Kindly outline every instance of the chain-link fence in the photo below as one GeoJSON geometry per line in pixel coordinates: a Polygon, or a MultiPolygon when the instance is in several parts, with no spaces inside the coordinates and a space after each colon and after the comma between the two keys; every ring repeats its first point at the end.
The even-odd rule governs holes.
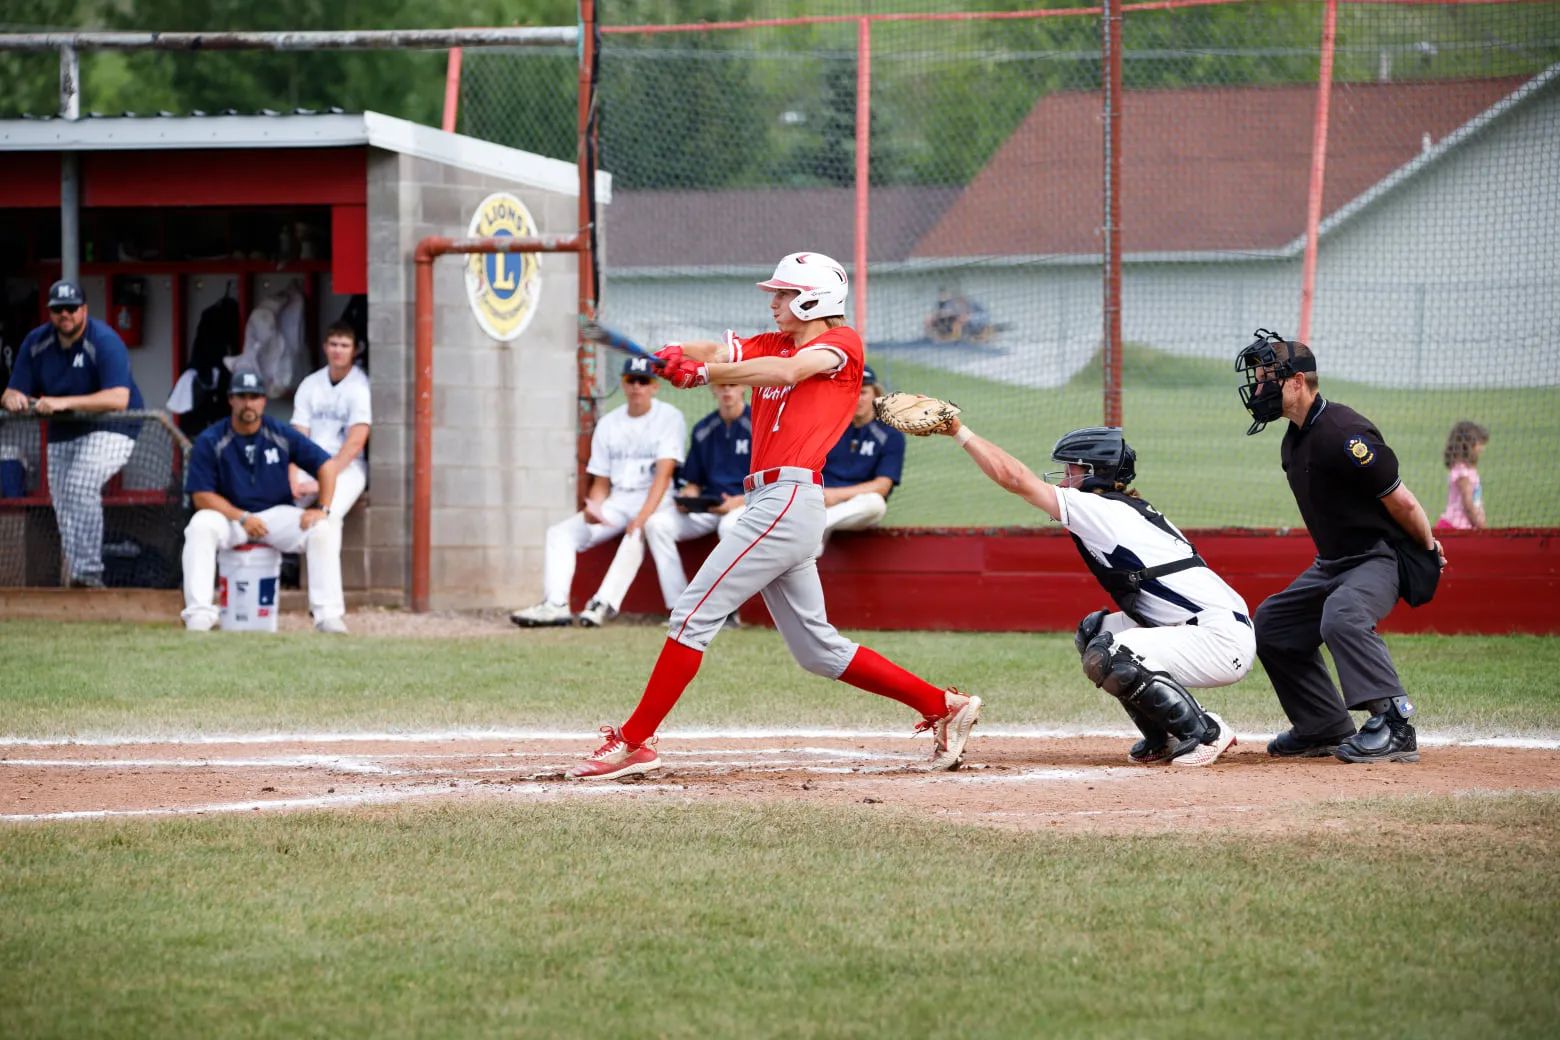
{"type": "Polygon", "coordinates": [[[130,412],[95,415],[68,413],[62,418],[0,412],[0,586],[58,586],[170,588],[179,586],[182,531],[187,514],[183,493],[183,475],[188,443],[162,412],[130,412]]]}
{"type": "MultiPolygon", "coordinates": [[[[1456,421],[1474,419],[1491,431],[1483,466],[1492,527],[1560,525],[1560,474],[1527,463],[1553,447],[1560,432],[1560,375],[1535,361],[1560,318],[1560,3],[1339,4],[1325,124],[1319,103],[1328,7],[1324,2],[1232,2],[1124,13],[1121,172],[1124,427],[1139,453],[1139,487],[1184,526],[1293,526],[1300,520],[1277,466],[1278,429],[1247,439],[1232,359],[1258,326],[1299,334],[1312,185],[1321,185],[1310,339],[1319,359],[1323,393],[1376,419],[1433,519],[1446,503],[1446,440],[1456,421]]],[[[821,19],[723,29],[606,25],[601,74],[601,164],[615,179],[605,216],[603,318],[646,342],[764,329],[768,310],[752,283],[790,250],[825,251],[853,268],[857,312],[873,366],[895,387],[954,397],[979,430],[1041,469],[1057,435],[1102,420],[1103,191],[1101,20],[1098,14],[957,15],[945,20],[821,19]],[[867,112],[866,193],[857,193],[858,110],[867,112]]],[[[461,130],[564,159],[574,155],[574,132],[552,94],[574,91],[574,55],[467,55],[461,130]]],[[[914,444],[887,523],[977,525],[1033,521],[1029,507],[990,488],[961,454],[937,442],[914,444]]],[[[794,4],[752,4],[754,20],[794,15],[794,4]]],[[[679,395],[693,416],[709,408],[702,395],[679,395]]]]}

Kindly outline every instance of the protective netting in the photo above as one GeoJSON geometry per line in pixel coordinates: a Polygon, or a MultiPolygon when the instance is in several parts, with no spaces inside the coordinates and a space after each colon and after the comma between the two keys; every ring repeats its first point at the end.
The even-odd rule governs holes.
{"type": "Polygon", "coordinates": [[[47,421],[32,415],[0,412],[0,586],[104,585],[110,587],[170,588],[179,585],[183,525],[187,516],[182,488],[187,443],[162,412],[133,412],[96,415],[72,414],[50,433],[47,421]]]}
{"type": "MultiPolygon", "coordinates": [[[[854,318],[867,336],[870,362],[890,385],[958,400],[971,424],[1040,469],[1060,433],[1103,420],[1103,155],[1101,21],[1097,13],[963,20],[861,20],[660,33],[612,23],[636,13],[608,4],[601,71],[601,165],[615,180],[605,216],[602,319],[646,343],[766,328],[768,311],[753,284],[790,250],[826,251],[854,272],[854,318]],[[858,84],[870,80],[866,211],[858,209],[856,143],[858,84]],[[868,277],[854,267],[861,218],[868,277]]],[[[1444,510],[1448,483],[1442,454],[1454,423],[1471,418],[1490,431],[1481,466],[1491,527],[1560,525],[1560,470],[1526,465],[1552,448],[1560,431],[1560,374],[1537,358],[1560,319],[1560,3],[1339,4],[1309,339],[1319,358],[1323,393],[1376,419],[1432,520],[1444,510]]],[[[1139,455],[1139,488],[1184,526],[1293,526],[1299,518],[1277,465],[1279,426],[1247,439],[1232,359],[1258,325],[1298,336],[1326,5],[1291,0],[1132,11],[1123,16],[1121,182],[1124,426],[1139,455]]],[[[461,130],[560,158],[572,158],[572,54],[467,54],[461,130]]],[[[1029,506],[995,491],[948,443],[914,443],[888,524],[979,525],[1033,521],[1029,506]]],[[[796,18],[795,3],[746,4],[752,19],[796,18]]],[[[819,4],[818,15],[863,14],[880,5],[819,4]]],[[[710,407],[704,395],[676,395],[694,417],[710,407]]]]}

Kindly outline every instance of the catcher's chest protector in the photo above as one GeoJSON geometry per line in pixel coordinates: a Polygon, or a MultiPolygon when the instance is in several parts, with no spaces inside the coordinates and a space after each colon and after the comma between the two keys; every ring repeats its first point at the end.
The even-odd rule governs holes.
{"type": "MultiPolygon", "coordinates": [[[[1151,588],[1158,577],[1206,564],[1192,545],[1192,555],[1185,559],[1146,568],[1130,546],[1119,544],[1108,553],[1104,562],[1095,556],[1076,535],[1069,534],[1083,561],[1107,593],[1123,612],[1144,627],[1158,627],[1135,608],[1144,586],[1151,588]]],[[[1101,497],[1130,506],[1147,522],[1179,540],[1184,540],[1181,535],[1165,517],[1144,500],[1121,492],[1100,492],[1101,497]]]]}

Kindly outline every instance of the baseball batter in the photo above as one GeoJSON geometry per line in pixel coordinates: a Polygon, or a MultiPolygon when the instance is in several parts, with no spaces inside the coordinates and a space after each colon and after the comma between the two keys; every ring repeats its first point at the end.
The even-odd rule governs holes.
{"type": "Polygon", "coordinates": [[[704,652],[726,618],[758,591],[794,657],[807,670],[904,703],[922,716],[917,731],[933,730],[934,748],[929,770],[955,769],[981,709],[981,699],[931,684],[844,637],[828,622],[816,562],[825,513],[820,470],[826,455],[850,421],[860,394],[865,351],[860,336],[844,324],[848,279],[839,263],[819,253],[788,254],[761,288],[771,292],[770,310],[778,330],[741,340],[729,332],[723,342],[673,343],[659,352],[664,378],[681,388],[723,383],[754,387],[752,469],[745,482],[746,508],[733,530],[724,536],[675,604],[665,642],[637,708],[621,728],[603,727],[604,741],[591,757],[568,772],[570,779],[606,780],[660,768],[653,735],[700,668],[704,652]]]}

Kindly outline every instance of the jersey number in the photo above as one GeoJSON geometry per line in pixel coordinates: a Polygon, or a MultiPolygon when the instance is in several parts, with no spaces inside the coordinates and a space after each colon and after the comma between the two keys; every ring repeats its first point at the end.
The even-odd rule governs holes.
{"type": "Polygon", "coordinates": [[[781,403],[776,413],[776,418],[770,432],[779,432],[781,421],[785,407],[789,399],[781,403]]]}

